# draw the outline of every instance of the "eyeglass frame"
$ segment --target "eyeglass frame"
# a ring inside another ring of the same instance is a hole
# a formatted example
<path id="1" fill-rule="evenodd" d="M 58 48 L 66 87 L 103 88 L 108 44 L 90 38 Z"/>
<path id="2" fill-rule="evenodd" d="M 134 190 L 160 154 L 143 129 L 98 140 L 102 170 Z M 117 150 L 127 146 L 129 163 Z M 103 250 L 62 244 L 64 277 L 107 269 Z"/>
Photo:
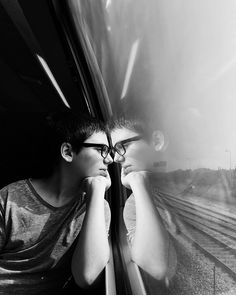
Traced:
<path id="1" fill-rule="evenodd" d="M 88 143 L 87 143 L 82 143 L 81 146 L 86 147 L 97 147 L 101 148 L 101 156 L 104 158 L 102 159 L 106 159 L 106 158 L 110 152 L 111 150 L 111 148 L 105 144 Z M 107 148 L 105 157 L 103 154 L 104 148 L 105 147 Z"/>
<path id="2" fill-rule="evenodd" d="M 138 135 L 118 142 L 112 147 L 110 147 L 105 144 L 87 143 L 82 143 L 81 145 L 84 147 L 100 147 L 101 149 L 101 156 L 105 159 L 112 151 L 114 157 L 116 151 L 120 156 L 124 156 L 126 152 L 126 148 L 125 148 L 124 144 L 129 143 L 127 142 L 137 141 L 143 138 L 141 135 Z M 117 145 L 121 145 L 124 152 L 120 153 L 122 152 L 117 148 Z M 106 147 L 105 153 L 107 154 L 104 157 L 104 147 Z"/>

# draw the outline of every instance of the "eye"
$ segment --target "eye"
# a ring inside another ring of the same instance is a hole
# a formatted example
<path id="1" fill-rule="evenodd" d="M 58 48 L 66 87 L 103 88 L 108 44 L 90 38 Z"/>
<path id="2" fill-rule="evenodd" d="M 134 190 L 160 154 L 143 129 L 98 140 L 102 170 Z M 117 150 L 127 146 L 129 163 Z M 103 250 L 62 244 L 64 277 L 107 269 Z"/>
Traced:
<path id="1" fill-rule="evenodd" d="M 122 144 L 126 147 L 127 147 L 133 142 L 128 142 L 126 143 Z"/>
<path id="2" fill-rule="evenodd" d="M 101 152 L 102 148 L 100 147 L 95 147 L 94 149 L 98 151 L 99 152 Z"/>
<path id="3" fill-rule="evenodd" d="M 114 146 L 118 149 L 122 149 L 122 144 L 120 143 L 118 143 Z"/>
<path id="4" fill-rule="evenodd" d="M 123 144 L 125 148 L 126 148 L 133 144 L 134 142 L 135 141 L 130 141 L 128 142 Z"/>

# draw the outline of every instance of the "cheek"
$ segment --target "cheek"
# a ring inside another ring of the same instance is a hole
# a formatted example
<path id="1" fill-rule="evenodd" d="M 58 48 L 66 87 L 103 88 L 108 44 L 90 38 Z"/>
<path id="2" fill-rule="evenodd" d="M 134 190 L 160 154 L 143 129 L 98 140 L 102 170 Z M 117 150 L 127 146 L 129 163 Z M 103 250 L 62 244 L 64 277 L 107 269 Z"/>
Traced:
<path id="1" fill-rule="evenodd" d="M 82 170 L 88 170 L 94 167 L 95 167 L 96 164 L 98 164 L 98 155 L 97 155 L 94 153 L 89 153 L 91 154 L 85 153 L 87 154 L 81 154 L 77 162 L 79 164 L 76 166 Z"/>
<path id="2" fill-rule="evenodd" d="M 134 160 L 140 164 L 144 165 L 145 166 L 149 166 L 153 163 L 154 159 L 152 150 L 148 148 L 145 146 L 141 146 L 141 147 L 134 149 L 130 153 L 130 158 Z"/>
<path id="3" fill-rule="evenodd" d="M 131 156 L 138 159 L 142 159 L 146 158 L 146 157 L 149 153 L 150 152 L 147 147 L 146 145 L 140 145 L 142 144 L 135 146 L 130 146 L 128 150 L 127 151 L 129 154 Z"/>
<path id="4" fill-rule="evenodd" d="M 98 159 L 96 158 L 89 157 L 85 157 L 83 161 L 84 166 L 88 169 L 93 168 L 97 165 L 98 165 Z"/>

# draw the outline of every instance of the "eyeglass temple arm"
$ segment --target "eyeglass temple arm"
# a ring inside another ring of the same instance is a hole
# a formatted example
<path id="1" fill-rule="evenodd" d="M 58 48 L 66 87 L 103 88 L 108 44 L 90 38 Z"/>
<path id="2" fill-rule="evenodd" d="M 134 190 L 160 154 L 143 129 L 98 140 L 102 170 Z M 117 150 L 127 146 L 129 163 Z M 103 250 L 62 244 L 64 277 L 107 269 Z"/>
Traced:
<path id="1" fill-rule="evenodd" d="M 129 138 L 125 140 L 120 141 L 115 144 L 115 146 L 118 144 L 125 144 L 125 143 L 138 140 L 142 138 L 141 136 L 134 136 L 136 137 Z"/>

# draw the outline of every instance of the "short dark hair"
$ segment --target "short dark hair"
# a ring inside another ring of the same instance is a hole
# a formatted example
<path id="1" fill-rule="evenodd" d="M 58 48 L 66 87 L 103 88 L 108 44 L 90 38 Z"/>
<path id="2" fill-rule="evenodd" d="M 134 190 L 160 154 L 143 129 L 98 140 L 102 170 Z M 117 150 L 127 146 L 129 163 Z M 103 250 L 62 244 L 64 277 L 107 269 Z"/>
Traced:
<path id="1" fill-rule="evenodd" d="M 127 116 L 129 117 L 124 116 L 120 116 L 120 117 L 113 118 L 109 121 L 108 126 L 109 126 L 109 130 L 112 131 L 116 129 L 126 128 L 132 131 L 136 132 L 142 136 L 147 140 L 150 140 L 152 133 L 153 130 L 152 129 L 148 121 L 143 118 L 135 116 Z"/>
<path id="2" fill-rule="evenodd" d="M 77 153 L 81 150 L 83 142 L 93 134 L 99 132 L 107 132 L 106 126 L 103 122 L 96 118 L 89 116 L 70 110 L 65 111 L 50 113 L 46 118 L 47 132 L 47 136 L 49 145 L 50 153 L 50 157 L 54 165 L 57 163 L 60 158 L 60 148 L 63 142 L 67 142 L 71 144 L 73 150 Z"/>

